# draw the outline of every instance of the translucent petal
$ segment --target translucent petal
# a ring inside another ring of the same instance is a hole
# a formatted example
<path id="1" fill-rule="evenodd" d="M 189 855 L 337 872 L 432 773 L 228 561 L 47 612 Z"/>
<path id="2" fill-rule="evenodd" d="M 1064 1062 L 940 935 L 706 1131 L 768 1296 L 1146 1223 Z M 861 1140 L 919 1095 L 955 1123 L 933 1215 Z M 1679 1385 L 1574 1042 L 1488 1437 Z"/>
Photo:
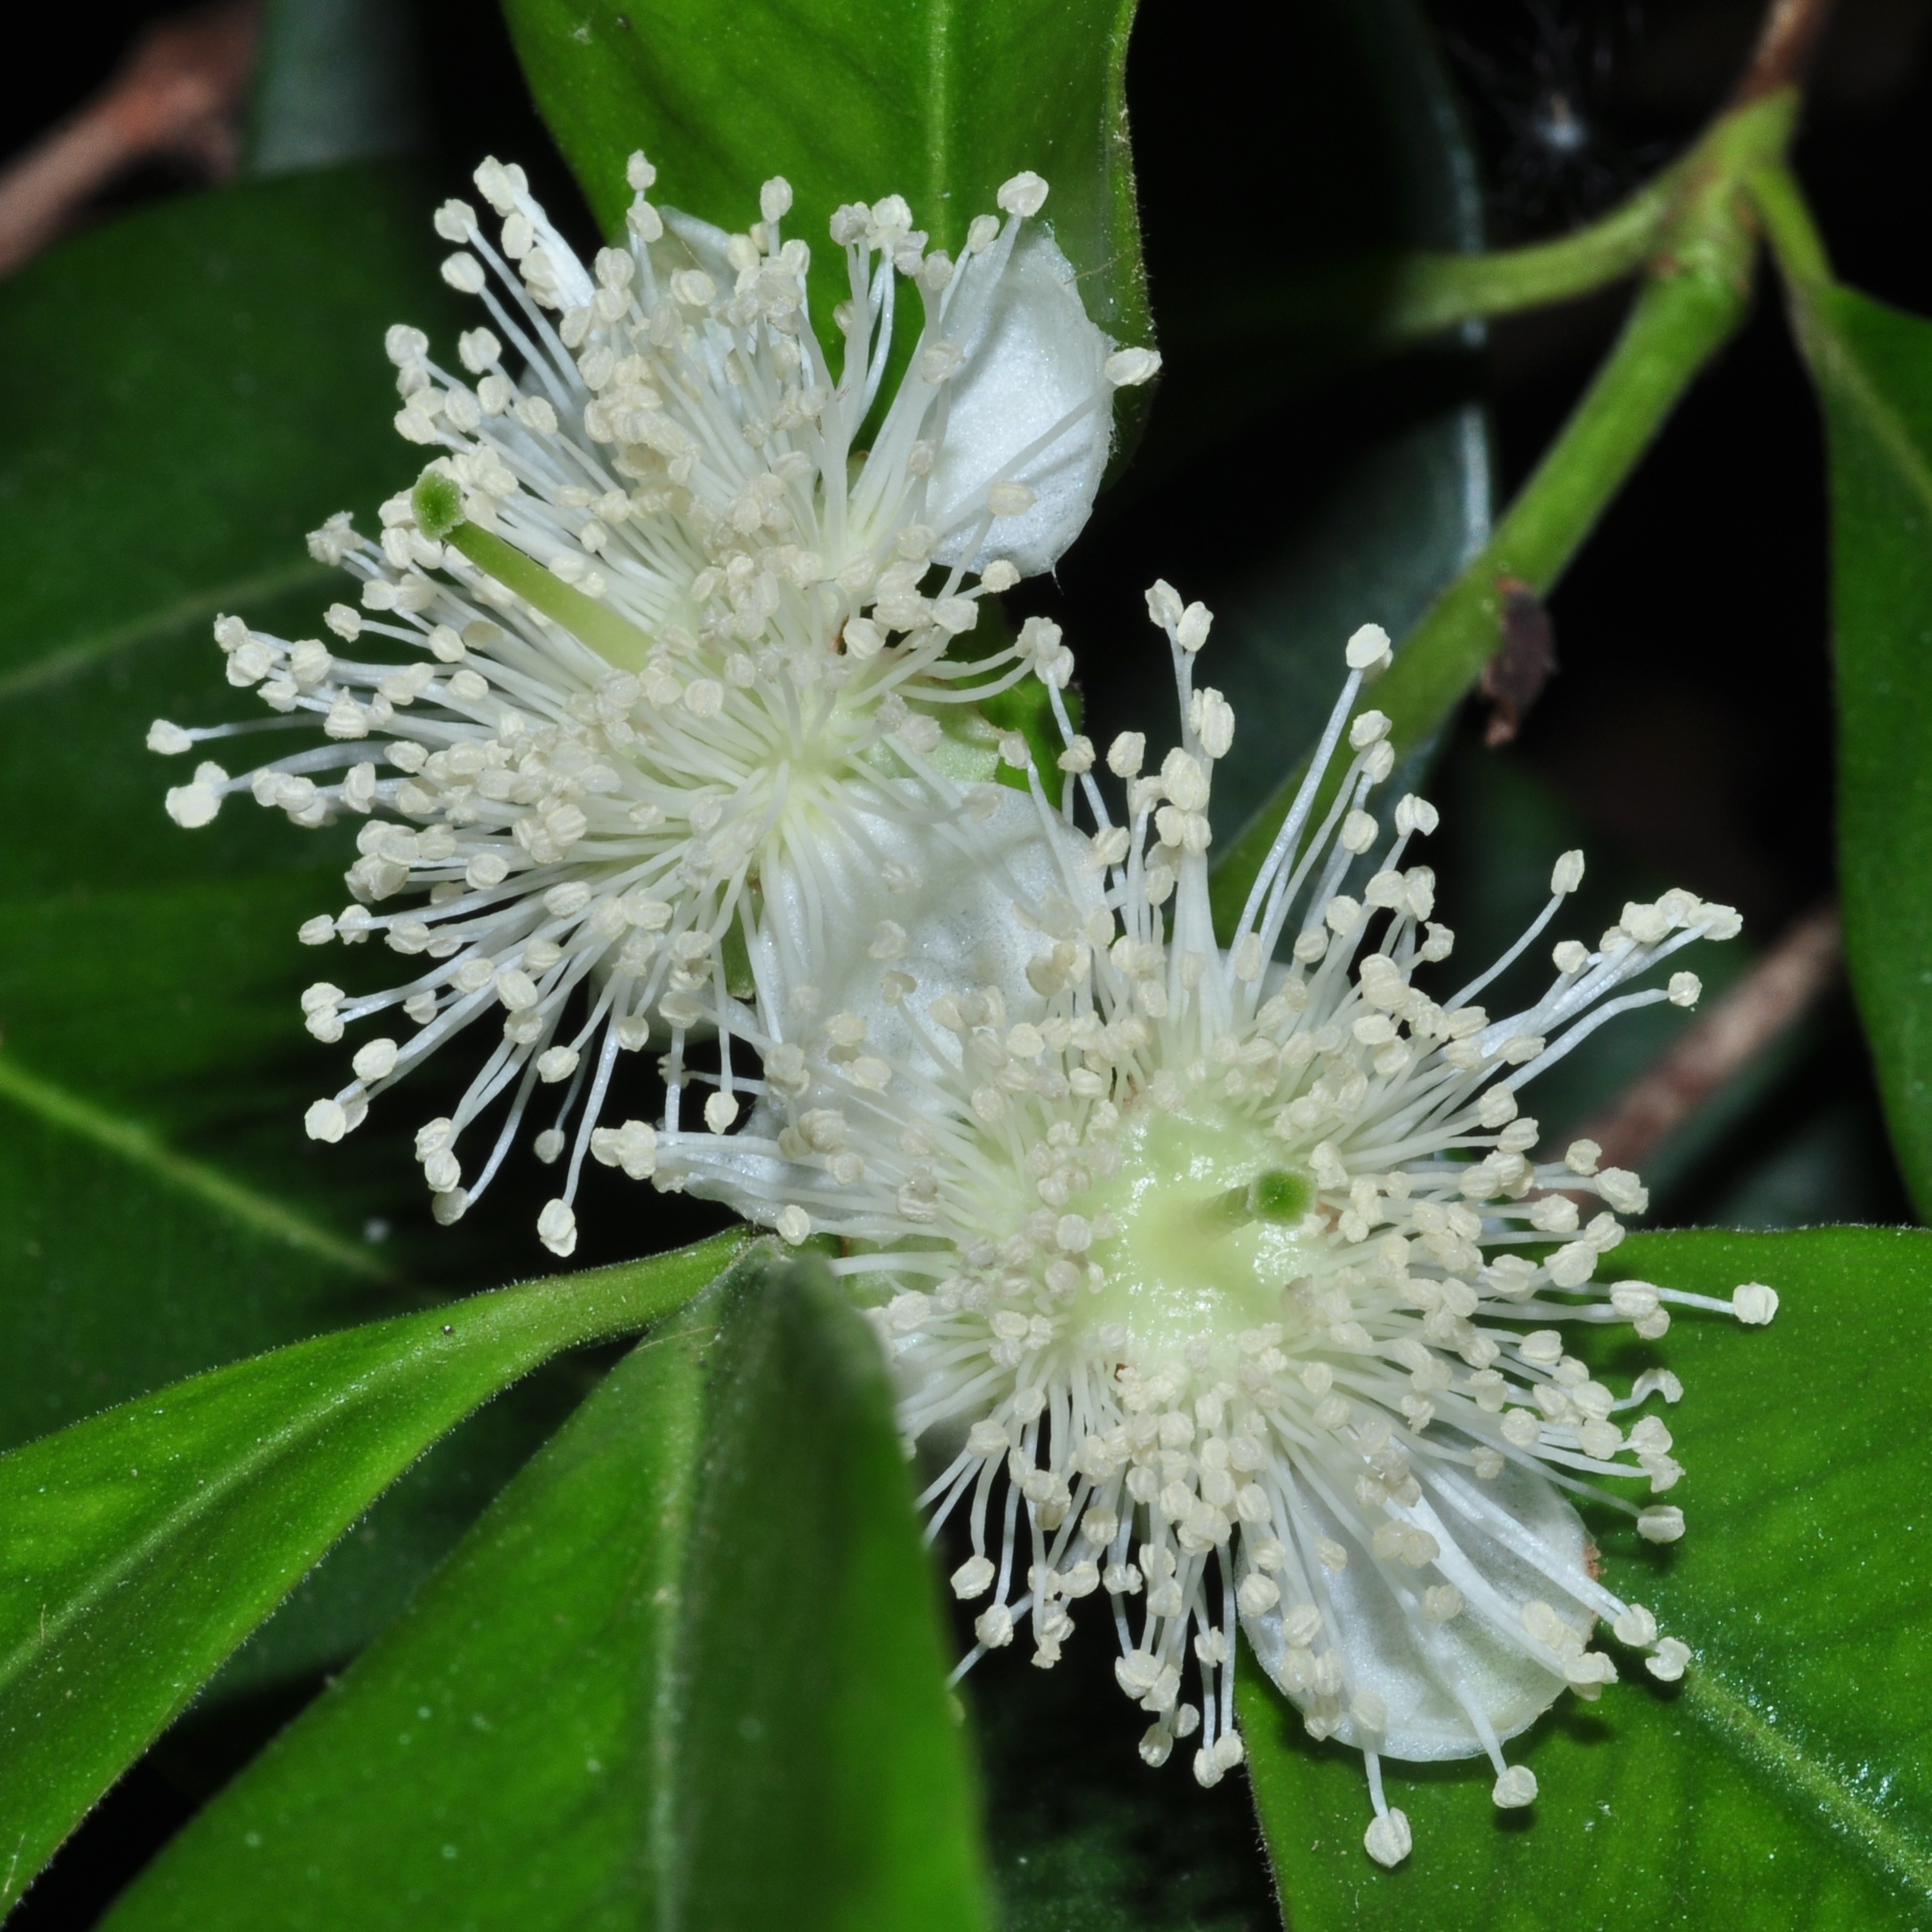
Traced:
<path id="1" fill-rule="evenodd" d="M 1091 512 L 1111 438 L 1111 392 L 1102 370 L 1113 343 L 1086 315 L 1071 265 L 1046 232 L 1029 223 L 1001 269 L 994 250 L 962 266 L 962 285 L 947 312 L 946 331 L 964 355 L 950 383 L 949 408 L 931 482 L 927 517 L 943 531 L 997 479 L 1020 482 L 1035 492 L 1035 503 L 1021 515 L 997 519 L 986 538 L 969 550 L 979 525 L 976 518 L 940 545 L 936 560 L 976 571 L 995 558 L 1009 558 L 1024 576 L 1049 569 L 1072 542 Z M 1078 418 L 1024 462 L 1020 455 L 1070 415 Z"/>
<path id="2" fill-rule="evenodd" d="M 1003 786 L 983 823 L 967 816 L 941 830 L 867 818 L 865 840 L 823 838 L 812 850 L 811 887 L 792 865 L 767 872 L 758 953 L 761 978 L 776 994 L 769 1010 L 781 1014 L 786 989 L 805 979 L 818 989 L 820 1013 L 853 1012 L 868 1021 L 867 1047 L 894 1064 L 925 1073 L 933 1064 L 906 1010 L 922 1012 L 938 996 L 998 988 L 1014 1020 L 1037 1003 L 1025 977 L 1026 965 L 1052 941 L 1013 916 L 1015 901 L 1038 907 L 1057 895 L 1078 920 L 1101 903 L 1098 879 L 1082 868 L 1072 838 L 1028 796 Z M 903 1004 L 888 1001 L 881 985 L 887 966 L 871 953 L 881 922 L 890 920 L 909 934 L 905 955 L 890 964 L 914 980 L 916 989 Z M 792 1029 L 781 1019 L 777 1030 L 788 1037 Z"/>
<path id="3" fill-rule="evenodd" d="M 1592 1618 L 1563 1591 L 1563 1577 L 1587 1588 L 1586 1535 L 1581 1520 L 1555 1485 L 1513 1466 L 1480 1490 L 1511 1522 L 1539 1559 L 1533 1564 L 1495 1530 L 1473 1525 L 1448 1508 L 1417 1519 L 1440 1524 L 1441 1560 L 1422 1572 L 1376 1563 L 1361 1546 L 1351 1543 L 1327 1510 L 1297 1481 L 1298 1502 L 1319 1533 L 1348 1544 L 1351 1560 L 1344 1571 L 1319 1573 L 1331 1600 L 1351 1692 L 1368 1688 L 1383 1698 L 1389 1722 L 1379 1737 L 1360 1735 L 1351 1717 L 1336 1732 L 1342 1741 L 1407 1761 L 1432 1761 L 1480 1755 L 1486 1748 L 1471 1708 L 1500 1741 L 1527 1729 L 1565 1688 L 1565 1681 L 1518 1649 L 1521 1606 L 1533 1599 L 1546 1603 L 1584 1639 Z M 1309 1700 L 1284 1681 L 1282 1618 L 1294 1606 L 1285 1593 L 1281 1606 L 1242 1621 L 1257 1659 L 1298 1706 Z M 1391 1583 L 1417 1599 L 1439 1574 L 1461 1590 L 1465 1608 L 1451 1622 L 1438 1624 L 1400 1603 Z"/>
<path id="4" fill-rule="evenodd" d="M 727 252 L 731 235 L 721 227 L 668 206 L 658 210 L 670 235 L 682 243 L 692 263 L 709 275 L 721 289 L 730 292 L 736 280 L 736 271 L 730 264 Z M 682 252 L 667 244 L 660 244 L 652 249 L 653 264 L 662 279 L 687 264 Z"/>

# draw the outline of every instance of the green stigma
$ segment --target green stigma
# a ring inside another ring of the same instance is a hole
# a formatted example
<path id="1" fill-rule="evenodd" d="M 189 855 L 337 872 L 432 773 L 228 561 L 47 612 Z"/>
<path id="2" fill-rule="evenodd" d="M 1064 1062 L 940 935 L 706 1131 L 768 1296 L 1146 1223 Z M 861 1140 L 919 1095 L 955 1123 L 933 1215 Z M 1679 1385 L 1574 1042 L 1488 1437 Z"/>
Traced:
<path id="1" fill-rule="evenodd" d="M 443 541 L 464 521 L 462 488 L 448 475 L 432 470 L 424 472 L 412 492 L 411 506 L 419 529 L 431 541 Z"/>
<path id="2" fill-rule="evenodd" d="M 1298 1221 L 1312 1204 L 1314 1189 L 1307 1177 L 1283 1169 L 1269 1169 L 1210 1199 L 1201 1210 L 1202 1231 L 1209 1235 L 1230 1231 L 1256 1219 L 1285 1224 Z"/>

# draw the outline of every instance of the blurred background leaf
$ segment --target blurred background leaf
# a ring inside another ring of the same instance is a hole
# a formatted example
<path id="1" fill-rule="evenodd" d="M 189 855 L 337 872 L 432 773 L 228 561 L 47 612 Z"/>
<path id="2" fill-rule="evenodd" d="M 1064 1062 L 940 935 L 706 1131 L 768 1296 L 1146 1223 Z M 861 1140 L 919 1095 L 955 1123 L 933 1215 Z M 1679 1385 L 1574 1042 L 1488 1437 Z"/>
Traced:
<path id="1" fill-rule="evenodd" d="M 408 1614 L 178 1840 L 110 1917 L 116 1928 L 255 1925 L 266 1896 L 286 1927 L 636 1926 L 971 1928 L 988 1924 L 966 1754 L 945 1694 L 933 1578 L 919 1536 L 878 1351 L 827 1275 L 809 1264 L 774 1277 L 762 1251 L 631 1354 L 494 1505 Z"/>

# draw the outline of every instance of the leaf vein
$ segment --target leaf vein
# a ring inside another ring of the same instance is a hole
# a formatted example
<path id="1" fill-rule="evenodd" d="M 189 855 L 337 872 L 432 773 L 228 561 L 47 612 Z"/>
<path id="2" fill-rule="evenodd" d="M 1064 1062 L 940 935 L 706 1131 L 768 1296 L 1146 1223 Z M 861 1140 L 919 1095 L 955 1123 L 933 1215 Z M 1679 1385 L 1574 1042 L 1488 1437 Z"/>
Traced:
<path id="1" fill-rule="evenodd" d="M 85 636 L 37 660 L 0 676 L 0 704 L 30 694 L 110 657 L 179 632 L 198 620 L 211 619 L 224 609 L 326 582 L 335 574 L 323 566 L 305 559 L 184 595 L 158 610 Z"/>
<path id="2" fill-rule="evenodd" d="M 1915 443 L 1912 432 L 1898 411 L 1888 402 L 1858 358 L 1835 338 L 1827 345 L 1831 375 L 1842 398 L 1864 418 L 1866 426 L 1895 465 L 1901 479 L 1928 511 L 1932 511 L 1932 474 Z"/>
<path id="3" fill-rule="evenodd" d="M 411 1362 L 408 1357 L 377 1366 L 340 1390 L 320 1410 L 298 1417 L 256 1440 L 254 1448 L 213 1478 L 200 1480 L 193 1492 L 136 1541 L 123 1546 L 113 1562 L 100 1567 L 89 1587 L 75 1592 L 50 1619 L 43 1609 L 36 1631 L 0 1659 L 0 1687 L 14 1684 L 25 1666 L 144 1565 L 151 1555 L 175 1538 L 184 1527 L 210 1514 L 245 1483 L 322 1432 L 339 1413 L 382 1392 L 382 1385 Z"/>
<path id="4" fill-rule="evenodd" d="M 0 1095 L 46 1121 L 117 1155 L 175 1190 L 197 1199 L 259 1234 L 280 1240 L 366 1279 L 389 1283 L 396 1278 L 393 1270 L 362 1248 L 197 1160 L 174 1152 L 145 1128 L 115 1117 L 99 1107 L 24 1069 L 11 1057 L 0 1054 Z"/>
<path id="5" fill-rule="evenodd" d="M 931 7 L 927 38 L 928 89 L 931 121 L 928 143 L 927 219 L 934 233 L 944 240 L 957 241 L 951 225 L 963 211 L 950 209 L 946 199 L 950 183 L 953 107 L 950 90 L 951 62 L 950 8 L 941 0 Z"/>
<path id="6" fill-rule="evenodd" d="M 1842 1777 L 1789 1738 L 1781 1735 L 1747 1700 L 1707 1668 L 1698 1671 L 1685 1684 L 1685 1698 L 1700 1719 L 1722 1732 L 1729 1741 L 1798 1787 L 1833 1823 L 1861 1842 L 1871 1855 L 1895 1875 L 1910 1883 L 1921 1896 L 1932 1896 L 1932 1855 L 1914 1844 L 1908 1835 L 1869 1803 L 1848 1789 Z"/>

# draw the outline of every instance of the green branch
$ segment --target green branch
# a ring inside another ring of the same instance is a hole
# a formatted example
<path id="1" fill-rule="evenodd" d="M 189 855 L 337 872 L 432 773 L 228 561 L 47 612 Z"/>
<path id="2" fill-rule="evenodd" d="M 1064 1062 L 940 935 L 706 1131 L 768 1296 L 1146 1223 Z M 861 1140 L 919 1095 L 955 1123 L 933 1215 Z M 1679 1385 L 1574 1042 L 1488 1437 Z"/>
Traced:
<path id="1" fill-rule="evenodd" d="M 1485 548 L 1435 601 L 1365 705 L 1387 713 L 1398 754 L 1423 744 L 1439 728 L 1499 646 L 1500 580 L 1518 579 L 1541 595 L 1554 585 L 1690 384 L 1739 323 L 1748 298 L 1756 236 L 1746 217 L 1735 155 L 1712 137 L 1700 151 L 1726 165 L 1706 166 L 1693 183 L 1696 192 L 1678 205 L 1659 257 L 1646 278 L 1614 350 Z M 1231 845 L 1217 868 L 1212 890 L 1217 924 L 1229 932 L 1300 783 L 1306 761 L 1287 774 L 1262 811 Z M 1775 101 L 1747 111 L 1739 121 L 1782 105 Z M 1790 125 L 1789 98 L 1782 101 L 1784 128 Z"/>
<path id="2" fill-rule="evenodd" d="M 1694 224 L 1714 181 L 1734 184 L 1749 169 L 1778 159 L 1789 142 L 1798 103 L 1789 88 L 1754 99 L 1720 118 L 1685 156 L 1594 222 L 1552 241 L 1484 254 L 1463 254 L 1423 251 L 1362 259 L 1311 275 L 1217 295 L 1214 304 L 1165 329 L 1169 339 L 1196 342 L 1313 333 L 1345 334 L 1359 353 L 1402 348 L 1469 321 L 1486 320 L 1590 295 L 1668 260 L 1688 219 Z"/>
<path id="3" fill-rule="evenodd" d="M 1398 259 L 1388 291 L 1389 307 L 1379 323 L 1379 339 L 1389 345 L 1415 340 L 1469 320 L 1499 316 L 1585 295 L 1634 275 L 1650 259 L 1675 199 L 1672 178 L 1667 175 L 1640 190 L 1602 219 L 1584 228 L 1548 242 L 1482 254 L 1414 254 Z"/>
<path id="4" fill-rule="evenodd" d="M 1789 143 L 1796 114 L 1797 96 L 1789 88 L 1754 99 L 1720 118 L 1680 161 L 1590 225 L 1551 241 L 1481 255 L 1417 254 L 1401 258 L 1388 288 L 1389 306 L 1379 321 L 1379 340 L 1389 346 L 1417 339 L 1467 320 L 1492 317 L 1587 295 L 1668 260 L 1681 245 L 1684 232 L 1707 221 L 1713 188 L 1727 190 L 1750 170 L 1776 162 Z"/>
<path id="5" fill-rule="evenodd" d="M 1642 188 L 1596 223 L 1551 241 L 1480 254 L 1414 251 L 1361 258 L 1313 273 L 1214 292 L 1212 301 L 1163 325 L 1168 339 L 1200 345 L 1228 341 L 1315 335 L 1346 338 L 1356 352 L 1382 352 L 1414 343 L 1461 324 L 1571 299 L 1620 282 L 1640 270 L 1653 254 L 1675 203 L 1675 176 L 1666 175 Z"/>

